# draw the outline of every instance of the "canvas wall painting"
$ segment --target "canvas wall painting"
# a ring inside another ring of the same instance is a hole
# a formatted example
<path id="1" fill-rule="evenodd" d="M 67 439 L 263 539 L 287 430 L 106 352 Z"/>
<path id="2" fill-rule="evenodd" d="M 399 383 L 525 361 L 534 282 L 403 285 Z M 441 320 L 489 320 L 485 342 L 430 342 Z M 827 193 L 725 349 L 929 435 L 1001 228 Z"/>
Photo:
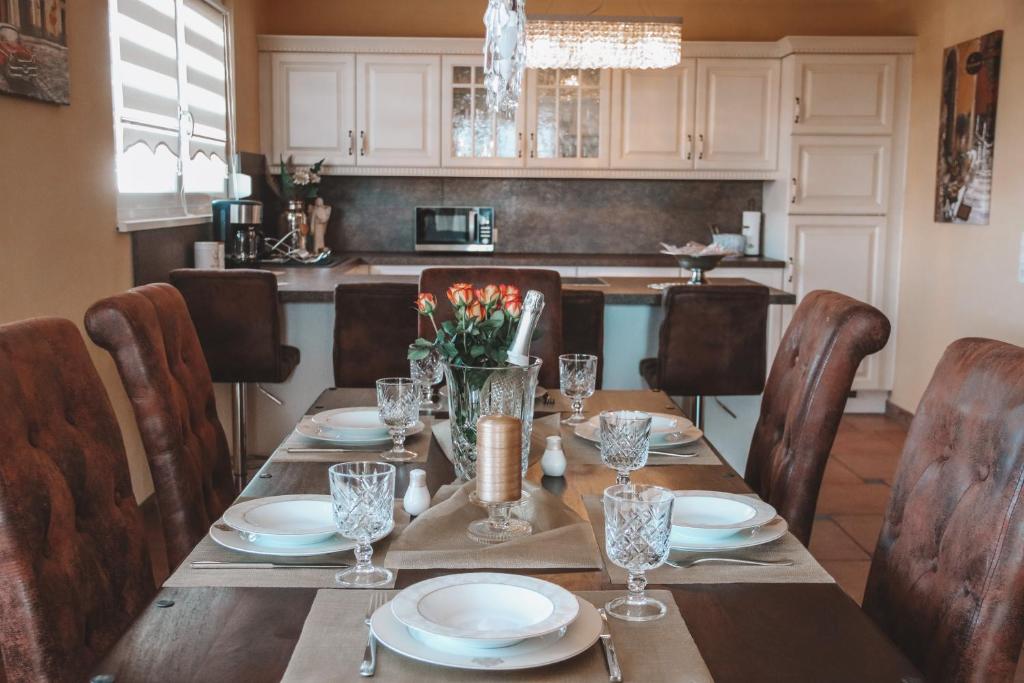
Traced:
<path id="1" fill-rule="evenodd" d="M 1000 63 L 1003 32 L 997 31 L 944 50 L 939 135 L 935 217 L 936 222 L 985 225 L 989 223 Z"/>
<path id="2" fill-rule="evenodd" d="M 0 0 L 0 93 L 32 98 L 52 103 L 69 104 L 69 75 L 65 0 Z"/>

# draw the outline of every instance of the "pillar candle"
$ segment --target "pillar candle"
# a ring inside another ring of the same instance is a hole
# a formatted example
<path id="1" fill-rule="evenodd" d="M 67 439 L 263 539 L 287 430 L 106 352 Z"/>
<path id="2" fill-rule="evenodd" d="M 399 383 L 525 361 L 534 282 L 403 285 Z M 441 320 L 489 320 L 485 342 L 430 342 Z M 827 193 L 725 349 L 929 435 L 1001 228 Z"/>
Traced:
<path id="1" fill-rule="evenodd" d="M 477 425 L 477 496 L 482 502 L 491 503 L 513 502 L 521 498 L 522 484 L 522 425 L 521 420 L 510 416 L 490 415 L 479 418 Z"/>

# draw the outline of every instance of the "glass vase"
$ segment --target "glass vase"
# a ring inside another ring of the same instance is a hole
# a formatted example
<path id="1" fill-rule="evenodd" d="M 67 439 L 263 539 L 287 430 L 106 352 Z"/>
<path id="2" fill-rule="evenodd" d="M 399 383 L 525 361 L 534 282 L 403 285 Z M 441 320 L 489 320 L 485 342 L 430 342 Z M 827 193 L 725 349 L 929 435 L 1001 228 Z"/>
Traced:
<path id="1" fill-rule="evenodd" d="M 452 457 L 457 476 L 465 481 L 476 476 L 476 425 L 479 418 L 485 415 L 508 415 L 522 420 L 522 472 L 527 470 L 538 376 L 542 362 L 539 358 L 531 357 L 529 366 L 483 367 L 470 367 L 446 362 L 445 367 L 452 441 Z"/>

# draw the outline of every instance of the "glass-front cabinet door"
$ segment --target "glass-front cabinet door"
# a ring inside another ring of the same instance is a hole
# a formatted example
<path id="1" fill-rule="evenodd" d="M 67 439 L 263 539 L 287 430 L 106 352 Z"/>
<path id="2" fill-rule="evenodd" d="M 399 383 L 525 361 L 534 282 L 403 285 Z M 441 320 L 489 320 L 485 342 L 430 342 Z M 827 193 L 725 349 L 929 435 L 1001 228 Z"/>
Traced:
<path id="1" fill-rule="evenodd" d="M 505 114 L 492 111 L 487 105 L 487 94 L 484 86 L 482 58 L 469 56 L 444 56 L 442 64 L 443 73 L 442 90 L 443 114 L 443 165 L 451 167 L 522 167 L 525 154 L 525 147 L 521 106 L 516 113 Z"/>
<path id="2" fill-rule="evenodd" d="M 608 167 L 610 71 L 593 69 L 541 69 L 528 71 L 527 114 L 527 165 L 537 167 L 576 168 Z"/>

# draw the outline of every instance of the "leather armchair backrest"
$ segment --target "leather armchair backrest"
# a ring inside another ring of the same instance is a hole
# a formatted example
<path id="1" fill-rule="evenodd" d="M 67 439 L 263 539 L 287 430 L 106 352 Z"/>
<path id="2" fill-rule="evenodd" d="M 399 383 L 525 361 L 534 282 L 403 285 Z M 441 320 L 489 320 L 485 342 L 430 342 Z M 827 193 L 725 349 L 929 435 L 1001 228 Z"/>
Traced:
<path id="1" fill-rule="evenodd" d="M 94 342 L 111 353 L 131 402 L 149 462 L 160 509 L 170 566 L 173 570 L 237 496 L 227 441 L 216 411 L 213 388 L 200 344 L 184 301 L 177 289 L 167 284 L 149 284 L 97 302 L 85 314 L 86 329 Z"/>
<path id="2" fill-rule="evenodd" d="M 962 339 L 949 346 L 939 363 L 912 420 L 870 571 L 862 607 L 931 681 L 971 681 L 997 683 L 1013 681 L 1024 638 L 1024 348 L 986 339 Z"/>
<path id="3" fill-rule="evenodd" d="M 767 317 L 769 292 L 767 287 L 760 285 L 717 285 L 713 283 L 701 286 L 685 285 L 670 287 L 664 291 L 662 300 L 663 320 L 659 330 L 658 386 L 673 396 L 758 395 L 764 387 L 766 364 Z"/>
<path id="4" fill-rule="evenodd" d="M 751 443 L 745 474 L 746 483 L 765 500 L 773 505 L 788 523 L 791 532 L 806 545 L 809 541 L 819 490 L 827 461 L 856 372 L 863 358 L 882 349 L 889 338 L 890 323 L 882 313 L 868 304 L 835 292 L 820 290 L 807 294 L 795 311 L 772 365 L 763 396 L 761 410 Z"/>
<path id="5" fill-rule="evenodd" d="M 481 267 L 483 268 L 429 268 L 423 271 L 420 278 L 420 291 L 432 293 L 437 299 L 436 321 L 440 322 L 453 318 L 453 309 L 446 295 L 447 287 L 458 282 L 467 282 L 478 288 L 491 284 L 506 284 L 518 287 L 524 297 L 529 289 L 539 290 L 544 296 L 545 304 L 530 351 L 531 355 L 540 357 L 543 361 L 538 382 L 546 388 L 553 389 L 559 386 L 558 356 L 562 353 L 563 320 L 561 278 L 556 270 Z M 420 335 L 432 339 L 434 335 L 429 320 L 421 316 L 419 322 Z"/>
<path id="6" fill-rule="evenodd" d="M 213 381 L 226 383 L 241 382 L 279 382 L 282 364 L 281 353 L 281 328 L 277 280 L 273 273 L 265 270 L 236 269 L 228 270 L 179 269 L 170 272 L 170 281 L 183 295 L 198 336 Z"/>
<path id="7" fill-rule="evenodd" d="M 335 387 L 374 387 L 377 379 L 388 377 L 409 377 L 408 347 L 417 337 L 417 313 L 415 307 L 417 285 L 410 283 L 372 283 L 368 284 L 339 284 L 335 290 L 335 313 L 333 354 Z"/>
<path id="8" fill-rule="evenodd" d="M 601 390 L 604 359 L 603 338 L 605 301 L 603 292 L 592 290 L 562 290 L 563 322 L 562 347 L 564 353 L 592 354 L 598 356 L 598 364 L 596 388 Z"/>
<path id="9" fill-rule="evenodd" d="M 109 400 L 77 328 L 68 320 L 42 318 L 0 326 L 0 480 L 0 644 L 7 681 L 78 681 L 117 640 L 155 592 L 142 518 L 134 497 L 121 433 Z"/>

